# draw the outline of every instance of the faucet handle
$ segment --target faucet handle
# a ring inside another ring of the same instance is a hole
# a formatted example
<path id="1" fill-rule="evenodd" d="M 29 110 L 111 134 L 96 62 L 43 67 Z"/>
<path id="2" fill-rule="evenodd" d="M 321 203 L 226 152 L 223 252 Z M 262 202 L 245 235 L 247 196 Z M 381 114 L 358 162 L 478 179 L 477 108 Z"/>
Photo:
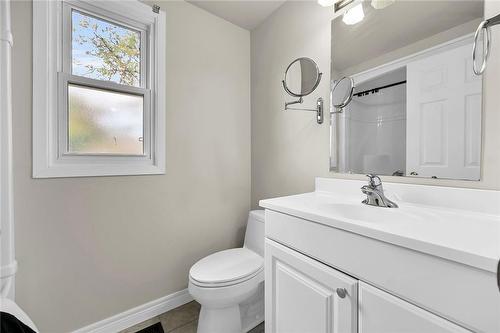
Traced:
<path id="1" fill-rule="evenodd" d="M 382 182 L 379 176 L 374 174 L 368 174 L 366 175 L 369 179 L 369 185 L 373 187 L 377 186 L 382 184 Z M 378 182 L 375 181 L 378 180 Z"/>

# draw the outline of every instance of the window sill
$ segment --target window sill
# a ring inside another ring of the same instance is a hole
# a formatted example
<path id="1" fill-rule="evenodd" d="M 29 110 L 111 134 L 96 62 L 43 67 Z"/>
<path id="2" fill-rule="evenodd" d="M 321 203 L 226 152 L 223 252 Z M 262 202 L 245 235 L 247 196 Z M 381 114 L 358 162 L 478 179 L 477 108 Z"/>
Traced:
<path id="1" fill-rule="evenodd" d="M 133 165 L 129 164 L 127 165 L 119 164 L 115 165 L 105 164 L 89 164 L 69 165 L 59 164 L 43 167 L 33 166 L 33 178 L 55 178 L 78 177 L 112 176 L 144 175 L 154 175 L 165 174 L 165 167 L 154 165 Z"/>

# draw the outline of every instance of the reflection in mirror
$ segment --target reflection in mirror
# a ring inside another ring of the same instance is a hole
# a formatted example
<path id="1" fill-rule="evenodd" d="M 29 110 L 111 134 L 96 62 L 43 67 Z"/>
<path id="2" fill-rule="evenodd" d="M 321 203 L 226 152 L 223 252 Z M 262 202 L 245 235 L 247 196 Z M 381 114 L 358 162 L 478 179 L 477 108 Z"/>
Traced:
<path id="1" fill-rule="evenodd" d="M 364 17 L 355 24 L 346 24 L 341 14 L 332 21 L 332 81 L 339 80 L 344 77 L 352 77 L 355 85 L 352 101 L 343 108 L 343 113 L 331 113 L 331 170 L 347 173 L 373 173 L 385 175 L 476 180 L 480 179 L 482 78 L 473 74 L 472 65 L 472 46 L 474 33 L 483 16 L 484 3 L 480 0 L 466 1 L 396 1 L 381 9 L 374 8 L 371 1 L 358 1 L 352 5 L 362 4 Z M 335 98 L 332 91 L 332 107 Z"/>
<path id="2" fill-rule="evenodd" d="M 338 110 L 334 112 L 341 112 L 341 109 L 348 105 L 352 99 L 354 87 L 354 82 L 352 78 L 344 77 L 334 83 L 331 93 L 331 101 L 332 105 Z"/>
<path id="3" fill-rule="evenodd" d="M 295 60 L 288 66 L 285 72 L 285 76 L 283 81 L 283 85 L 286 91 L 291 95 L 295 97 L 303 97 L 308 95 L 314 91 L 320 82 L 321 74 L 317 65 L 312 59 L 303 57 Z"/>

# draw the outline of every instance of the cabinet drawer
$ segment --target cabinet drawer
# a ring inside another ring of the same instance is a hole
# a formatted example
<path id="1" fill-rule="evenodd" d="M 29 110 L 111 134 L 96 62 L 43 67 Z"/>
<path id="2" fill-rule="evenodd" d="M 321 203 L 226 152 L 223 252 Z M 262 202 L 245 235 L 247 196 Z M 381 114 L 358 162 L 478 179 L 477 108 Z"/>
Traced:
<path id="1" fill-rule="evenodd" d="M 381 290 L 360 281 L 358 291 L 358 303 L 359 333 L 465 333 L 471 332 L 455 324 L 387 293 Z"/>
<path id="2" fill-rule="evenodd" d="M 357 280 L 321 263 L 272 241 L 266 239 L 265 250 L 266 279 L 265 306 L 266 316 L 265 329 L 267 333 L 304 333 L 308 332 L 315 333 L 357 333 Z"/>

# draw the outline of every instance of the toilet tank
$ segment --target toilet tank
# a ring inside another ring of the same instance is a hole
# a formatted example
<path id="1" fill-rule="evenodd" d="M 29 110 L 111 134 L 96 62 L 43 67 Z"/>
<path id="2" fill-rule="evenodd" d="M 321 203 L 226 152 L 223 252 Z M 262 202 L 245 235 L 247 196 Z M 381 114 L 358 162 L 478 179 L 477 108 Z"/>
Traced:
<path id="1" fill-rule="evenodd" d="M 246 231 L 244 243 L 244 247 L 245 247 L 257 253 L 262 256 L 264 256 L 264 221 L 265 223 L 264 214 L 264 210 L 253 210 L 249 212 Z"/>

